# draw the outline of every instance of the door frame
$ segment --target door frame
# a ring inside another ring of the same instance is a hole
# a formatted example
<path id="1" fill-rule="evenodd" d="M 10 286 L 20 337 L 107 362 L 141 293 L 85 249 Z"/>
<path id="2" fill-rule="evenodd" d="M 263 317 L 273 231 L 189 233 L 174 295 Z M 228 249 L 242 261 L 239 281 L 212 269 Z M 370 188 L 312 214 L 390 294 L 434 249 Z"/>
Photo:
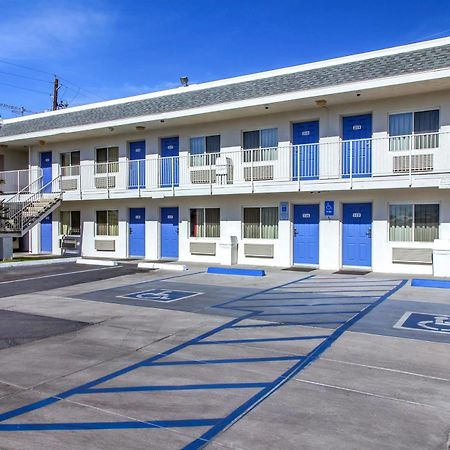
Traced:
<path id="1" fill-rule="evenodd" d="M 374 202 L 373 198 L 368 200 L 354 201 L 344 201 L 340 202 L 340 215 L 339 213 L 340 221 L 340 238 L 339 242 L 340 252 L 340 261 L 339 265 L 340 269 L 355 269 L 357 270 L 362 269 L 366 271 L 368 270 L 372 270 L 373 264 L 373 208 Z M 371 228 L 372 232 L 371 243 L 371 260 L 369 266 L 355 266 L 347 265 L 343 264 L 344 248 L 344 241 L 343 243 L 344 235 L 344 204 L 371 204 Z"/>
<path id="2" fill-rule="evenodd" d="M 139 206 L 137 207 L 129 207 L 128 210 L 128 230 L 127 253 L 129 258 L 145 258 L 146 254 L 146 246 L 147 242 L 146 235 L 146 207 L 144 206 Z M 142 255 L 131 255 L 130 252 L 131 244 L 130 246 L 131 228 L 131 211 L 134 209 L 143 209 L 144 211 L 144 254 Z"/>
<path id="3" fill-rule="evenodd" d="M 180 227 L 180 208 L 177 204 L 176 206 L 161 206 L 159 209 L 159 234 L 160 238 L 159 253 L 159 259 L 162 260 L 173 260 L 171 259 L 177 260 L 179 259 L 180 241 L 179 233 Z M 178 220 L 177 223 L 178 228 L 177 239 L 178 243 L 177 248 L 177 257 L 164 256 L 162 255 L 163 243 L 163 222 L 162 224 L 163 210 L 165 209 L 177 209 Z"/>
<path id="4" fill-rule="evenodd" d="M 300 267 L 304 267 L 319 268 L 320 264 L 320 226 L 321 218 L 320 214 L 321 208 L 321 202 L 319 201 L 318 203 L 314 202 L 310 202 L 296 203 L 292 204 L 292 225 L 291 229 L 292 243 L 292 266 Z M 315 205 L 319 207 L 318 216 L 318 225 L 319 229 L 318 240 L 318 256 L 319 262 L 314 264 L 304 263 L 295 263 L 295 238 L 294 234 L 295 220 L 295 206 L 313 206 Z"/>

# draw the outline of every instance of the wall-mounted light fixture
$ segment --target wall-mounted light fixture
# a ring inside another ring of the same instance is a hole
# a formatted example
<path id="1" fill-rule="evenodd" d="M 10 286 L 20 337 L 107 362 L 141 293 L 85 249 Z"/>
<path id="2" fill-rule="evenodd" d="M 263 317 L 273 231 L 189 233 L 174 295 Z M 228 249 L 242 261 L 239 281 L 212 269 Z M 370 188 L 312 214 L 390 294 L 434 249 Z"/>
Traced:
<path id="1" fill-rule="evenodd" d="M 327 101 L 323 99 L 319 99 L 321 100 L 316 100 L 315 103 L 317 107 L 323 108 L 327 106 Z"/>

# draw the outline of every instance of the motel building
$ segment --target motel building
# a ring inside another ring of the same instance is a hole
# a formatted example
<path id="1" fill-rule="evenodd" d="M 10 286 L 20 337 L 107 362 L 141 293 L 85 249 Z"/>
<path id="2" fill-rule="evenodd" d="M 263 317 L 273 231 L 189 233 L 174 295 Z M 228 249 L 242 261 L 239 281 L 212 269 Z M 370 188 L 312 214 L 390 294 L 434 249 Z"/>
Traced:
<path id="1" fill-rule="evenodd" d="M 360 269 L 380 272 L 437 275 L 434 253 L 450 244 L 450 38 L 445 38 L 190 86 L 1 121 L 0 135 L 0 235 L 4 253 L 11 244 L 31 253 L 80 254 L 84 257 L 116 259 L 137 258 L 153 261 L 175 261 L 283 267 L 302 266 L 331 270 Z"/>

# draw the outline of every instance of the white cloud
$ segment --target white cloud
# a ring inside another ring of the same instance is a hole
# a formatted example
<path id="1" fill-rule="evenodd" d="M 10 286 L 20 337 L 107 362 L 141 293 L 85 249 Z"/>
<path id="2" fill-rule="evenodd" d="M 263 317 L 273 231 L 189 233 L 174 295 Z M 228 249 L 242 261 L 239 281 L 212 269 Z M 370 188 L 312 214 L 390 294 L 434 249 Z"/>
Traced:
<path id="1" fill-rule="evenodd" d="M 112 21 L 114 17 L 99 9 L 93 9 L 81 3 L 75 4 L 67 2 L 56 2 L 52 4 L 45 2 L 25 2 L 21 7 L 21 2 L 11 2 L 10 5 L 15 5 L 14 10 L 6 11 L 10 14 L 3 14 L 0 20 L 0 57 L 17 59 L 24 58 L 57 56 L 88 43 L 92 38 L 105 30 Z"/>

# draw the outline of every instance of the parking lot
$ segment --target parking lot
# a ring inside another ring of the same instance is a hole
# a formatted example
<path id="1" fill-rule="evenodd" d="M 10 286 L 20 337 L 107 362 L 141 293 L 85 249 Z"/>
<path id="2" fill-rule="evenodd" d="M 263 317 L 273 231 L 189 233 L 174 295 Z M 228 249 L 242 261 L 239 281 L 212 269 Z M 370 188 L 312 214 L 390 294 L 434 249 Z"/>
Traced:
<path id="1" fill-rule="evenodd" d="M 141 271 L 129 263 L 112 269 L 70 264 L 34 267 L 33 271 L 5 269 L 0 272 L 0 449 L 111 449 L 194 449 L 198 448 L 269 449 L 447 449 L 450 427 L 450 297 L 449 290 L 411 287 L 409 279 L 390 275 L 350 275 L 319 271 L 305 272 L 270 269 L 264 278 L 207 274 L 204 266 L 192 265 L 187 272 Z"/>

